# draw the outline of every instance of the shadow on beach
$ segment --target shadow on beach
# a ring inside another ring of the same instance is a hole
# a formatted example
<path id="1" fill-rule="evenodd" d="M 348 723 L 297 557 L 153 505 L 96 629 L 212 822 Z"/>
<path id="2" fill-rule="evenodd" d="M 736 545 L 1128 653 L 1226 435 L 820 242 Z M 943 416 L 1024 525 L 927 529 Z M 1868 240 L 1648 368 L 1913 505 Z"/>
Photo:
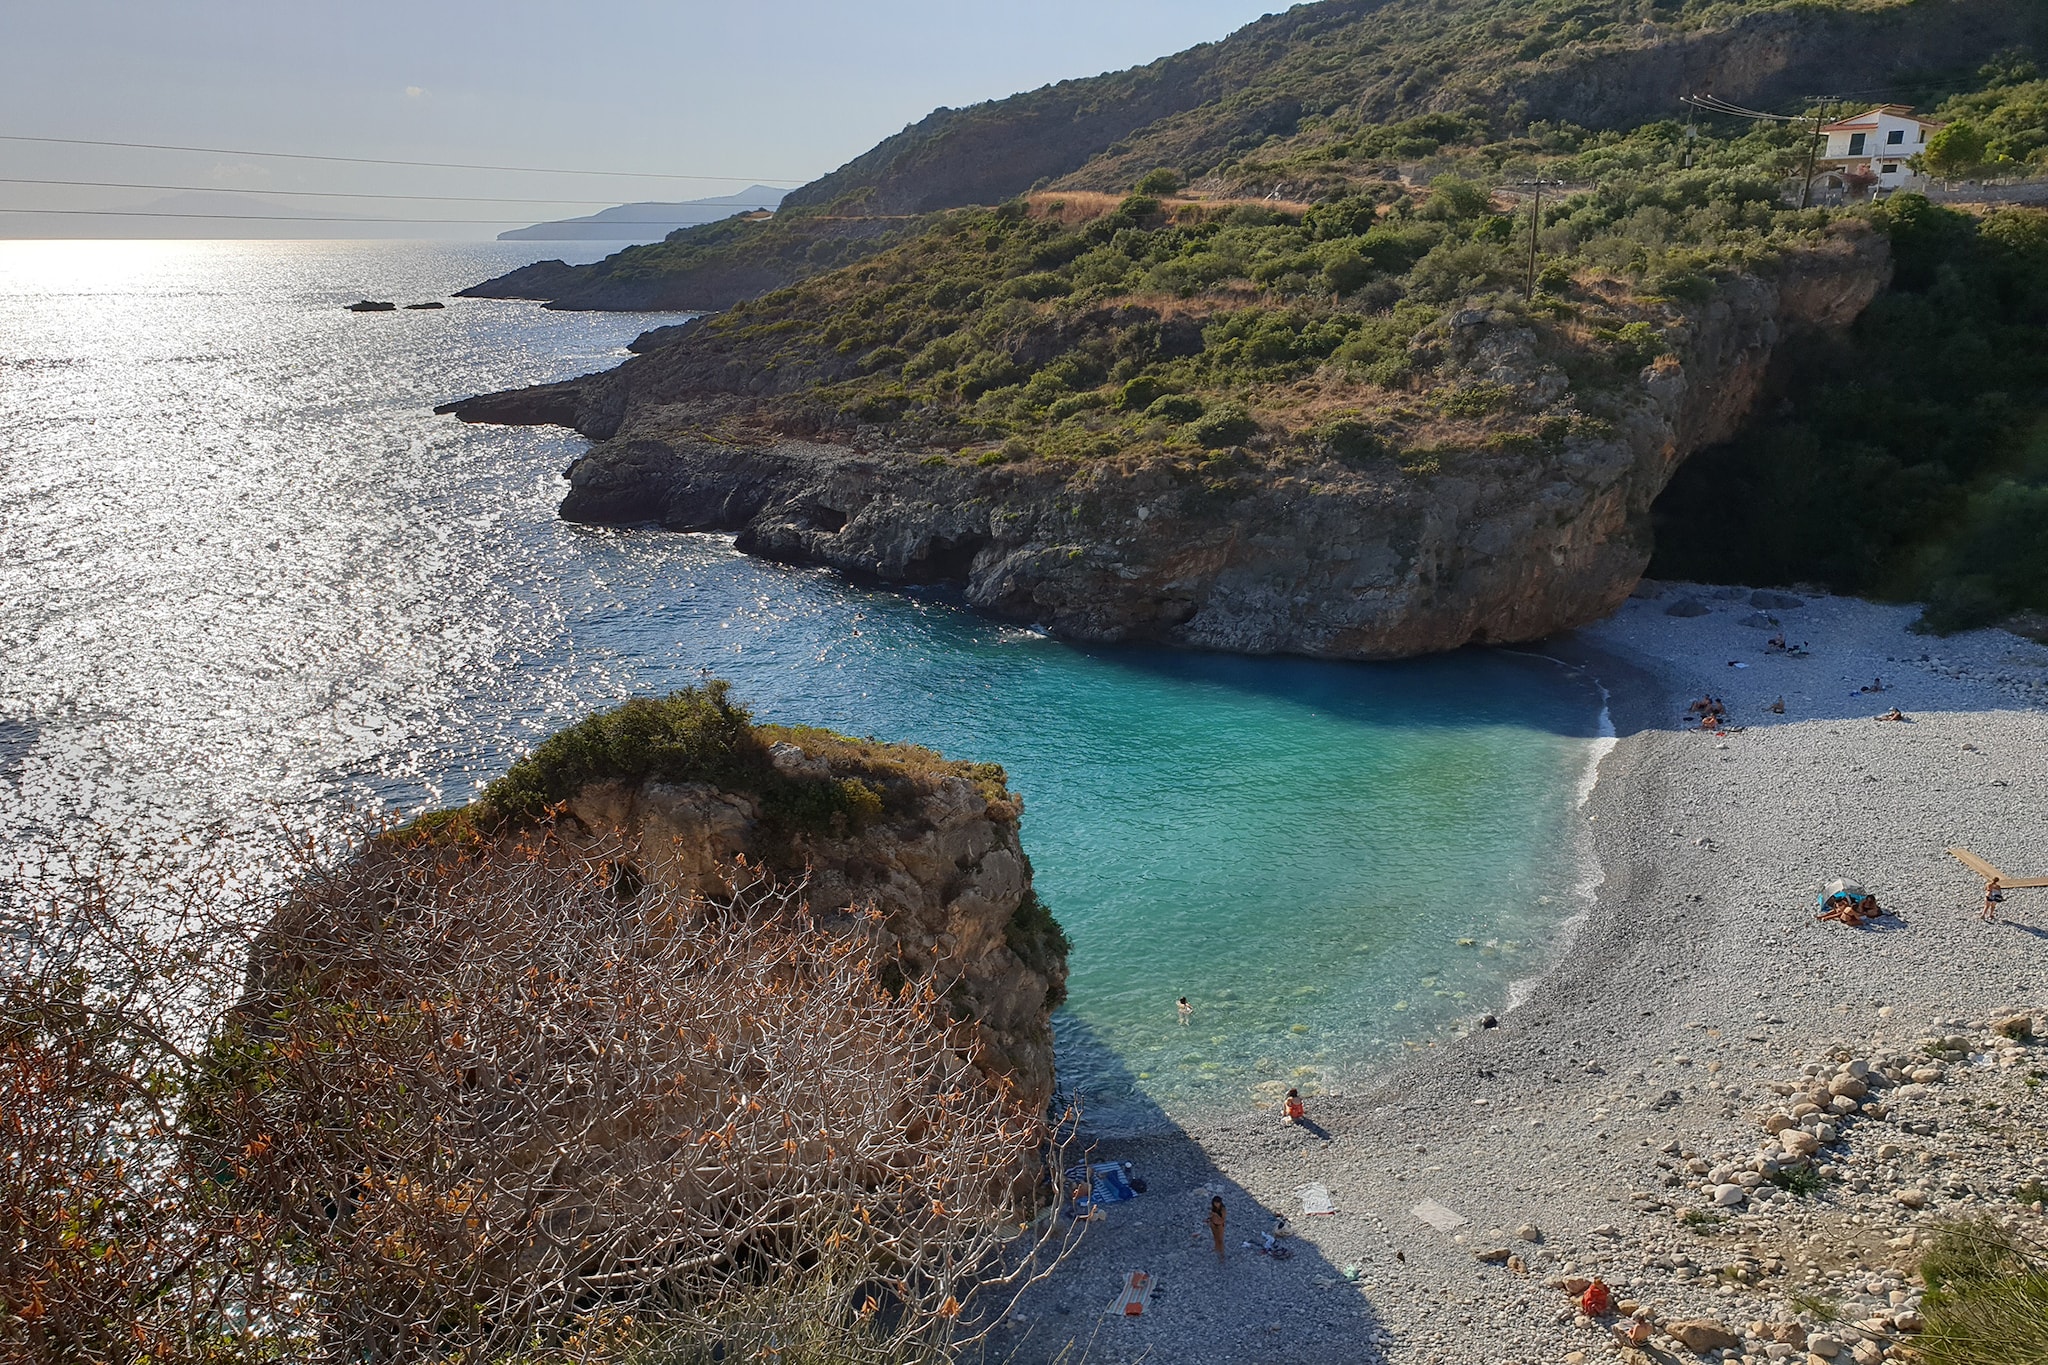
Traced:
<path id="1" fill-rule="evenodd" d="M 1227 1360 L 1288 1365 L 1292 1362 L 1378 1362 L 1382 1321 L 1352 1265 L 1350 1277 L 1301 1234 L 1309 1230 L 1300 1194 L 1260 1199 L 1230 1175 L 1202 1144 L 1144 1094 L 1128 1071 L 1120 1072 L 1077 1020 L 1062 1019 L 1063 1041 L 1090 1048 L 1095 1096 L 1113 1095 L 1114 1127 L 1106 1130 L 1089 1120 L 1084 1095 L 1081 1129 L 1065 1164 L 1127 1162 L 1146 1192 L 1102 1209 L 1098 1219 L 1070 1227 L 1067 1258 L 1024 1298 L 978 1357 L 986 1365 L 1128 1365 L 1141 1359 L 1194 1365 Z M 1281 1160 L 1300 1167 L 1285 1183 L 1303 1188 L 1326 1181 L 1319 1162 L 1328 1138 L 1319 1127 L 1282 1125 L 1274 1113 L 1257 1113 L 1227 1133 L 1231 1145 L 1258 1144 L 1257 1164 L 1269 1171 Z M 1131 1271 L 1144 1271 L 1153 1281 L 1152 1298 L 1139 1317 L 1111 1311 Z M 1219 1263 L 1206 1220 L 1212 1194 L 1223 1198 L 1227 1214 L 1224 1259 Z M 1276 1238 L 1284 1259 L 1260 1253 L 1281 1214 L 1297 1234 Z M 1328 1219 L 1359 1218 L 1342 1208 Z"/>

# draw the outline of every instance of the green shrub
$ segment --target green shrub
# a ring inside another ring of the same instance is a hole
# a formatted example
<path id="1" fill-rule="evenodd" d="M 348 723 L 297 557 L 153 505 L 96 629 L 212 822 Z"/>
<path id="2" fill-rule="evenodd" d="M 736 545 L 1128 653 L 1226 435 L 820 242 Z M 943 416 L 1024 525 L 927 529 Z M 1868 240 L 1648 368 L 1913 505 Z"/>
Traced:
<path id="1" fill-rule="evenodd" d="M 1188 431 L 1201 445 L 1212 449 L 1236 445 L 1246 441 L 1258 431 L 1258 424 L 1244 404 L 1227 402 L 1211 407 L 1205 414 L 1188 425 Z"/>
<path id="2" fill-rule="evenodd" d="M 1341 417 L 1326 422 L 1315 432 L 1318 438 L 1334 455 L 1347 460 L 1363 460 L 1381 457 L 1389 453 L 1386 441 L 1367 422 L 1355 417 Z"/>
<path id="3" fill-rule="evenodd" d="M 1173 394 L 1160 397 L 1147 408 L 1145 413 L 1146 417 L 1163 419 L 1184 423 L 1200 418 L 1206 410 L 1204 402 L 1199 398 L 1191 395 Z"/>
<path id="4" fill-rule="evenodd" d="M 2024 1246 L 1994 1219 L 1988 1216 L 1944 1226 L 1921 1259 L 1920 1274 L 1927 1287 L 1923 1305 L 1924 1331 L 1913 1344 L 1929 1365 L 2036 1365 L 2048 1357 L 2048 1271 L 2036 1247 Z"/>
<path id="5" fill-rule="evenodd" d="M 1149 172 L 1138 180 L 1132 188 L 1137 195 L 1158 197 L 1174 194 L 1182 188 L 1184 182 L 1178 171 L 1162 167 Z"/>

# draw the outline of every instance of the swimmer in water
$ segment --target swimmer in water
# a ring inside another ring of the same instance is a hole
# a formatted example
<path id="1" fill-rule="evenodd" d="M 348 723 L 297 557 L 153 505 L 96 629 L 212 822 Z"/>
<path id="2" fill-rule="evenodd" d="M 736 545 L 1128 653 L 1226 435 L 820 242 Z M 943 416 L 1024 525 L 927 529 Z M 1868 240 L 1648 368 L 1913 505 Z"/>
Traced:
<path id="1" fill-rule="evenodd" d="M 1192 1006 L 1187 997 L 1183 996 L 1178 999 L 1177 1007 L 1178 1021 L 1180 1025 L 1186 1026 L 1190 1023 L 1192 1014 Z"/>

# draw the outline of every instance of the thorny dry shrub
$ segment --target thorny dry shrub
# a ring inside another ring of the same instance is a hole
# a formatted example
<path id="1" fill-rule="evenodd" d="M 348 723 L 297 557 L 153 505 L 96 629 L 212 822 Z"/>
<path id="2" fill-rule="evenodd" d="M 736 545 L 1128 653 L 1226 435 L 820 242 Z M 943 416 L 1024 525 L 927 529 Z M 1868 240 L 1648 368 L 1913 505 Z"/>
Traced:
<path id="1" fill-rule="evenodd" d="M 43 939 L 133 944 L 132 920 L 72 913 L 94 883 L 16 885 L 14 900 L 44 902 L 7 925 L 7 1041 L 0 1077 L 7 1168 L 0 1233 L 29 1252 L 0 1258 L 0 1356 L 44 1359 L 346 1358 L 353 1361 L 540 1359 L 887 1361 L 944 1359 L 999 1317 L 1053 1252 L 1025 1234 L 1040 1192 L 1041 1153 L 1056 1135 L 986 1082 L 934 993 L 897 977 L 869 934 L 814 923 L 797 887 L 755 877 L 710 903 L 635 884 L 617 848 L 572 853 L 540 832 L 526 846 L 464 856 L 418 849 L 315 861 L 241 942 L 248 977 L 237 992 L 207 984 L 215 1017 L 190 1027 L 204 954 L 165 952 L 162 932 L 129 962 L 96 945 L 62 972 Z M 245 930 L 228 903 L 200 899 L 214 948 Z M 116 961 L 136 980 L 165 978 L 155 993 L 121 986 Z M 66 1000 L 98 996 L 106 1003 L 66 1014 Z"/>
<path id="2" fill-rule="evenodd" d="M 207 971 L 217 933 L 232 924 L 241 896 L 214 860 L 187 861 L 178 850 L 148 849 L 124 855 L 97 844 L 0 874 L 0 1359 L 116 1361 L 202 1357 L 219 1304 L 208 1302 L 219 1261 L 232 1255 L 236 1223 L 204 1196 L 178 1140 L 181 1103 L 190 1077 L 195 1003 L 233 983 Z"/>

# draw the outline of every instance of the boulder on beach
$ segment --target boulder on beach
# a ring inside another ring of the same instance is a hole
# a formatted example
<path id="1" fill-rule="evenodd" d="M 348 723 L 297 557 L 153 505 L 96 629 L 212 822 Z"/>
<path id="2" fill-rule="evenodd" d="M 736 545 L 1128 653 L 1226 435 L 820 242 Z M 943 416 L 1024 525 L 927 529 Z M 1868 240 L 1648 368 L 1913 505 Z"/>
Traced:
<path id="1" fill-rule="evenodd" d="M 1674 617 L 1688 618 L 1708 615 L 1712 610 L 1696 597 L 1685 597 L 1673 603 L 1665 609 L 1665 614 Z"/>
<path id="2" fill-rule="evenodd" d="M 1788 610 L 1801 608 L 1806 604 L 1803 599 L 1786 593 L 1764 590 L 1758 590 L 1750 594 L 1749 601 L 1752 606 L 1764 610 Z"/>

